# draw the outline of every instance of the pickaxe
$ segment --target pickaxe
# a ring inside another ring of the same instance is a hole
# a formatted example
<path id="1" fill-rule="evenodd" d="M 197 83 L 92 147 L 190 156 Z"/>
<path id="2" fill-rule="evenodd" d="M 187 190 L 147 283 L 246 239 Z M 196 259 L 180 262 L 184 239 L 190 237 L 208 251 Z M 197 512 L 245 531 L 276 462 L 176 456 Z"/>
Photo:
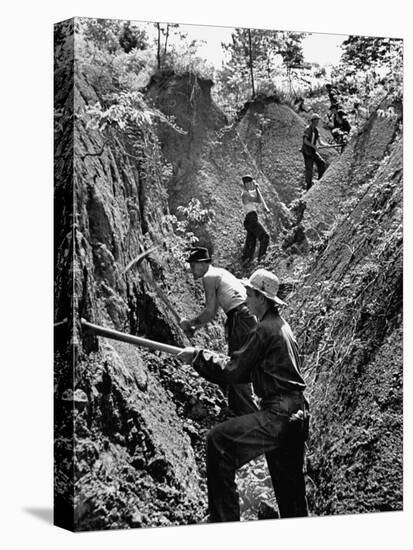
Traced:
<path id="1" fill-rule="evenodd" d="M 140 262 L 157 248 L 157 246 L 154 247 L 140 254 L 135 258 L 128 263 L 123 272 L 124 275 L 129 269 L 135 265 L 139 264 Z"/>
<path id="2" fill-rule="evenodd" d="M 158 247 L 156 246 L 141 253 L 134 259 L 128 263 L 123 272 L 123 275 L 133 266 L 138 264 L 146 257 Z M 178 324 L 180 326 L 181 319 L 177 312 L 176 312 L 174 308 L 169 301 L 166 296 L 162 296 L 161 300 L 162 299 Z M 187 330 L 186 332 L 188 337 L 192 337 L 194 333 L 194 330 Z"/>

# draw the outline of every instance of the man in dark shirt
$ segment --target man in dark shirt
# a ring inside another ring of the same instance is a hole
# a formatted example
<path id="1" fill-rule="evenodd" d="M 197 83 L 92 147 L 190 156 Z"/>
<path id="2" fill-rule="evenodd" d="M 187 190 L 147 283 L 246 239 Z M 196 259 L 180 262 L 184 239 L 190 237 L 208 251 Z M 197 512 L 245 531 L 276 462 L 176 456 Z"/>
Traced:
<path id="1" fill-rule="evenodd" d="M 305 128 L 303 136 L 303 142 L 301 151 L 303 155 L 305 164 L 305 173 L 306 189 L 308 190 L 312 187 L 313 167 L 314 163 L 316 164 L 318 173 L 318 179 L 320 179 L 326 170 L 326 164 L 324 160 L 317 151 L 317 145 L 319 144 L 324 146 L 328 145 L 320 139 L 319 132 L 317 127 L 319 122 L 320 116 L 315 113 L 311 117 L 311 123 Z"/>
<path id="2" fill-rule="evenodd" d="M 333 86 L 329 83 L 326 84 L 326 89 L 328 94 L 331 105 L 332 105 L 338 102 L 339 98 L 339 93 L 336 87 Z"/>
<path id="3" fill-rule="evenodd" d="M 231 358 L 220 358 L 211 352 L 187 347 L 178 357 L 187 362 L 191 362 L 196 371 L 212 383 L 244 383 L 252 380 L 254 390 L 260 401 L 259 411 L 232 419 L 217 425 L 207 434 L 207 462 L 209 517 L 210 522 L 239 521 L 240 517 L 239 503 L 235 483 L 235 471 L 251 460 L 265 453 L 281 517 L 307 516 L 307 507 L 303 472 L 304 450 L 308 409 L 303 393 L 305 386 L 300 370 L 300 357 L 296 342 L 289 326 L 278 313 L 278 305 L 286 305 L 277 296 L 279 281 L 275 275 L 264 269 L 258 269 L 245 284 L 247 291 L 247 306 L 258 319 L 258 323 L 241 349 L 232 354 Z"/>
<path id="4" fill-rule="evenodd" d="M 331 113 L 332 123 L 331 130 L 333 137 L 336 142 L 341 144 L 345 144 L 351 129 L 351 127 L 346 114 L 345 111 L 335 104 L 330 107 Z"/>

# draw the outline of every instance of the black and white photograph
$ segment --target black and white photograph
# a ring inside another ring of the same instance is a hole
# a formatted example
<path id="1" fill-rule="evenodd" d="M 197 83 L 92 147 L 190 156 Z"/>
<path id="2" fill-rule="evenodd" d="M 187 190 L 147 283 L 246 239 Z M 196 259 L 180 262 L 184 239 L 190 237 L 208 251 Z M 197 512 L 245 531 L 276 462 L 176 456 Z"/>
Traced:
<path id="1" fill-rule="evenodd" d="M 259 547 L 322 550 L 409 548 L 412 503 L 411 370 L 410 259 L 412 190 L 410 180 L 412 43 L 408 4 L 381 0 L 335 4 L 322 0 L 310 2 L 156 0 L 149 2 L 95 0 L 31 3 L 23 1 L 2 6 L 2 189 L 0 231 L 2 237 L 1 314 L 2 548 L 82 549 L 247 550 Z"/>
<path id="2" fill-rule="evenodd" d="M 403 511 L 403 316 L 403 40 L 399 38 L 77 17 L 54 25 L 54 485 L 55 525 L 77 532 Z"/>

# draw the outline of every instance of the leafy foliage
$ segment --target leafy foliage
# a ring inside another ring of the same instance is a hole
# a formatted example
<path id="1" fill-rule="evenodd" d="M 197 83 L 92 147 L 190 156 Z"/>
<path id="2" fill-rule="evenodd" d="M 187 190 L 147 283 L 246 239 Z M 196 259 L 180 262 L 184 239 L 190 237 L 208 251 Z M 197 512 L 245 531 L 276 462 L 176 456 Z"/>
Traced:
<path id="1" fill-rule="evenodd" d="M 197 54 L 199 46 L 204 42 L 202 41 L 188 39 L 187 33 L 182 32 L 178 24 L 166 24 L 154 23 L 157 30 L 156 46 L 157 70 L 170 70 L 177 74 L 191 73 L 203 78 L 212 78 L 213 74 L 213 68 L 203 59 Z M 173 37 L 176 39 L 171 43 Z"/>
<path id="2" fill-rule="evenodd" d="M 306 33 L 285 32 L 251 29 L 243 29 L 237 28 L 232 35 L 232 42 L 228 44 L 222 44 L 228 58 L 221 71 L 218 72 L 217 76 L 221 94 L 228 103 L 232 102 L 239 105 L 259 93 L 274 94 L 276 77 L 283 73 L 285 77 L 292 66 L 300 66 L 303 60 L 303 55 L 301 43 Z"/>
<path id="3" fill-rule="evenodd" d="M 141 29 L 129 21 L 125 22 L 121 31 L 119 35 L 119 43 L 123 50 L 127 53 L 134 49 L 146 49 L 148 46 L 148 39 L 145 30 Z"/>
<path id="4" fill-rule="evenodd" d="M 398 39 L 354 36 L 350 36 L 342 45 L 343 53 L 339 64 L 332 73 L 335 85 L 341 96 L 340 100 L 348 112 L 352 112 L 357 117 L 361 115 L 365 118 L 369 116 L 371 112 L 377 108 L 383 100 L 388 99 L 387 103 L 401 102 L 403 97 L 403 41 Z M 388 115 L 392 117 L 391 107 Z"/>
<path id="5" fill-rule="evenodd" d="M 358 70 L 368 70 L 373 65 L 386 65 L 390 68 L 392 67 L 395 55 L 397 56 L 402 55 L 402 40 L 389 38 L 366 37 L 360 36 L 350 36 L 343 42 L 342 47 L 343 51 L 341 63 L 351 65 Z"/>
<path id="6" fill-rule="evenodd" d="M 202 208 L 200 201 L 196 198 L 192 198 L 186 207 L 182 206 L 178 206 L 177 211 L 184 216 L 185 219 L 190 223 L 194 225 L 201 225 L 210 223 L 214 218 L 215 214 L 214 210 Z"/>
<path id="7" fill-rule="evenodd" d="M 168 250 L 178 263 L 184 264 L 187 256 L 187 250 L 192 246 L 198 242 L 198 238 L 190 231 L 188 220 L 179 220 L 174 214 L 168 214 L 163 217 L 163 223 L 166 229 L 173 237 L 173 239 L 168 240 Z"/>
<path id="8" fill-rule="evenodd" d="M 116 52 L 120 47 L 119 40 L 119 36 L 122 30 L 123 23 L 119 20 L 101 19 L 91 19 L 87 18 L 78 20 L 78 31 L 83 31 L 84 37 L 88 42 L 94 44 L 96 48 L 106 51 L 112 54 Z"/>
<path id="9" fill-rule="evenodd" d="M 95 129 L 105 129 L 108 125 L 115 124 L 122 130 L 126 129 L 128 124 L 136 125 L 139 128 L 150 128 L 156 118 L 172 127 L 179 133 L 186 133 L 181 129 L 169 118 L 156 108 L 149 107 L 145 101 L 141 92 L 121 92 L 118 94 L 111 94 L 105 97 L 106 101 L 111 103 L 109 107 L 104 109 L 99 102 L 89 108 L 87 113 L 90 115 L 89 126 Z"/>

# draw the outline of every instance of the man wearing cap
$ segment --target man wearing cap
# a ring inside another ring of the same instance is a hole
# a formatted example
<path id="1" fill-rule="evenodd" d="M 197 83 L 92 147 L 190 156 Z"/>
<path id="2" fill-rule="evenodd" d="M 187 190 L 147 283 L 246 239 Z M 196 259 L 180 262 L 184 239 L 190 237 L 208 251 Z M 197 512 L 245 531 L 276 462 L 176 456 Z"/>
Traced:
<path id="1" fill-rule="evenodd" d="M 258 253 L 258 262 L 265 256 L 269 241 L 269 235 L 258 219 L 258 207 L 260 203 L 268 214 L 270 211 L 263 198 L 258 184 L 251 175 L 244 175 L 242 179 L 244 187 L 243 191 L 241 195 L 241 199 L 245 213 L 244 226 L 247 232 L 246 239 L 243 252 L 242 261 L 244 265 L 252 261 L 255 253 L 257 238 L 260 243 Z"/>
<path id="2" fill-rule="evenodd" d="M 197 372 L 211 382 L 219 383 L 223 382 L 234 383 L 252 381 L 255 393 L 261 400 L 260 409 L 256 412 L 231 419 L 216 426 L 207 433 L 207 462 L 209 522 L 240 521 L 239 503 L 235 482 L 235 471 L 251 460 L 265 453 L 281 517 L 296 517 L 308 515 L 303 471 L 304 455 L 304 445 L 307 433 L 308 405 L 303 393 L 305 384 L 300 371 L 301 363 L 297 344 L 289 326 L 279 314 L 278 306 L 286 304 L 277 296 L 279 285 L 278 277 L 265 269 L 256 270 L 245 284 L 247 291 L 247 305 L 250 311 L 256 315 L 258 323 L 240 350 L 234 353 L 231 358 L 222 359 L 207 351 L 188 347 L 177 356 L 184 361 L 191 363 Z"/>
<path id="3" fill-rule="evenodd" d="M 315 112 L 311 117 L 311 123 L 305 128 L 303 136 L 303 143 L 301 151 L 303 155 L 305 164 L 305 173 L 306 189 L 308 190 L 312 187 L 313 167 L 314 163 L 316 164 L 318 173 L 318 179 L 320 179 L 326 170 L 326 163 L 317 151 L 317 144 L 324 146 L 328 145 L 320 139 L 319 132 L 317 127 L 319 122 L 320 116 Z"/>
<path id="4" fill-rule="evenodd" d="M 214 319 L 220 306 L 226 315 L 225 330 L 228 346 L 228 354 L 230 355 L 242 346 L 251 330 L 256 327 L 256 319 L 246 306 L 246 291 L 243 284 L 227 270 L 213 266 L 208 249 L 201 247 L 193 247 L 187 259 L 195 280 L 202 279 L 205 295 L 205 307 L 199 314 L 190 319 L 182 318 L 180 325 L 187 334 L 205 325 Z M 228 404 L 233 413 L 237 415 L 247 414 L 256 411 L 257 407 L 254 401 L 250 381 L 246 383 L 221 384 L 221 388 L 227 394 Z"/>

